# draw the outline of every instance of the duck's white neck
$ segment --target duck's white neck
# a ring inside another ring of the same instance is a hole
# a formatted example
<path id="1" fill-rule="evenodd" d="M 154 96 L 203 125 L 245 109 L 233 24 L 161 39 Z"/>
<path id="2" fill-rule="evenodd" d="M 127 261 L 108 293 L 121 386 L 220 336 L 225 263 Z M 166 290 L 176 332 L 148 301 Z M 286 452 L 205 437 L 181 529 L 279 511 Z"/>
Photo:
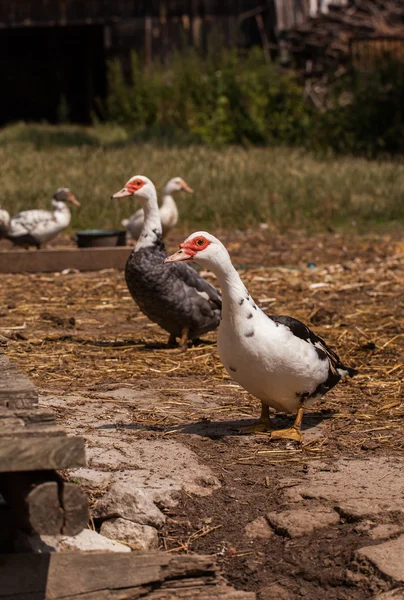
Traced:
<path id="1" fill-rule="evenodd" d="M 59 223 L 67 227 L 70 223 L 71 217 L 71 213 L 69 208 L 65 202 L 59 201 L 52 199 L 52 206 L 54 219 Z"/>
<path id="2" fill-rule="evenodd" d="M 229 312 L 233 312 L 233 309 L 242 305 L 247 297 L 249 297 L 249 293 L 246 287 L 242 281 L 238 273 L 232 264 L 230 257 L 226 251 L 215 263 L 214 265 L 209 265 L 208 267 L 217 277 L 222 293 L 222 311 L 224 316 Z"/>
<path id="3" fill-rule="evenodd" d="M 163 192 L 161 204 L 161 207 L 168 208 L 176 208 L 176 204 L 174 199 L 172 195 L 165 189 L 164 188 Z"/>
<path id="4" fill-rule="evenodd" d="M 151 246 L 162 237 L 162 229 L 160 215 L 159 213 L 156 190 L 148 192 L 143 198 L 144 220 L 142 229 L 138 240 L 136 244 L 135 250 Z"/>

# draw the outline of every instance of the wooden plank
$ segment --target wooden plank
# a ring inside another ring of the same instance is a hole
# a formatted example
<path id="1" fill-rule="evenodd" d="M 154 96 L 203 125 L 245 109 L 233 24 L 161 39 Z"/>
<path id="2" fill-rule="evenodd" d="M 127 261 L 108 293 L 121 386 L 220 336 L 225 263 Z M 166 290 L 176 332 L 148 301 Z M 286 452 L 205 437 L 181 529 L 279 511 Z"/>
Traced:
<path id="1" fill-rule="evenodd" d="M 124 247 L 98 248 L 84 248 L 80 249 L 76 248 L 32 250 L 13 250 L 0 252 L 0 273 L 45 272 L 58 272 L 68 269 L 76 269 L 82 271 L 90 271 L 106 269 L 124 269 L 127 260 L 132 248 L 128 246 Z"/>
<path id="2" fill-rule="evenodd" d="M 22 437 L 43 435 L 50 436 L 62 436 L 66 435 L 65 431 L 56 424 L 55 415 L 53 411 L 36 408 L 32 409 L 11 409 L 0 405 L 0 437 L 5 436 Z"/>
<path id="3" fill-rule="evenodd" d="M 1 352 L 0 357 L 0 406 L 2 405 L 11 408 L 31 408 L 38 403 L 38 394 L 34 385 L 18 367 L 3 354 Z"/>
<path id="4" fill-rule="evenodd" d="M 55 414 L 52 410 L 39 408 L 27 409 L 11 409 L 0 405 L 0 435 L 8 429 L 13 427 L 13 424 L 18 424 L 19 427 L 23 427 L 39 429 L 55 425 L 56 422 L 55 418 Z"/>
<path id="5" fill-rule="evenodd" d="M 44 600 L 59 600 L 63 598 L 71 600 L 134 600 L 139 597 L 154 600 L 255 600 L 255 593 L 238 592 L 226 585 L 213 558 L 205 556 L 193 555 L 175 556 L 160 552 L 139 554 L 131 553 L 55 553 L 48 555 L 32 555 L 28 554 L 0 555 L 0 600 L 13 600 L 26 597 L 32 598 L 42 592 Z"/>
<path id="6" fill-rule="evenodd" d="M 26 471 L 41 470 L 52 470 L 56 469 L 77 467 L 86 465 L 85 455 L 84 440 L 78 437 L 58 436 L 40 436 L 34 437 L 0 437 L 0 472 Z"/>
<path id="7" fill-rule="evenodd" d="M 75 535 L 81 532 L 88 524 L 88 500 L 83 490 L 77 485 L 63 481 L 55 471 L 32 471 L 28 472 L 0 473 L 0 492 L 11 509 L 13 522 L 16 529 L 32 531 L 40 535 Z"/>

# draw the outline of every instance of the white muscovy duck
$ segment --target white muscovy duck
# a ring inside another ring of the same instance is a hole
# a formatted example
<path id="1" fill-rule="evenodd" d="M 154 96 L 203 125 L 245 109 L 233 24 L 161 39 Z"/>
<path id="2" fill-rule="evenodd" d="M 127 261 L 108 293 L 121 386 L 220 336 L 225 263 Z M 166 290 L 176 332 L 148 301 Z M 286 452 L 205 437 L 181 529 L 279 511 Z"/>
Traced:
<path id="1" fill-rule="evenodd" d="M 10 216 L 8 212 L 0 207 L 0 239 L 6 235 L 8 231 L 10 223 Z"/>
<path id="2" fill-rule="evenodd" d="M 264 431 L 273 427 L 269 417 L 269 406 L 278 411 L 297 414 L 293 427 L 271 432 L 271 437 L 291 439 L 299 442 L 303 439 L 300 430 L 304 407 L 321 397 L 339 382 L 342 377 L 355 375 L 357 371 L 343 365 L 336 353 L 327 346 L 325 342 L 298 320 L 285 316 L 267 316 L 255 303 L 232 264 L 230 257 L 225 247 L 218 239 L 206 232 L 197 232 L 188 237 L 180 246 L 180 250 L 166 259 L 166 263 L 191 260 L 212 271 L 218 278 L 222 293 L 222 316 L 218 336 L 218 350 L 222 363 L 231 377 L 250 393 L 259 399 L 262 405 L 260 423 L 250 431 Z"/>
<path id="3" fill-rule="evenodd" d="M 178 222 L 178 210 L 173 196 L 174 192 L 185 191 L 192 194 L 194 192 L 182 178 L 176 177 L 169 180 L 165 186 L 162 193 L 162 201 L 159 209 L 163 239 L 167 234 Z M 141 207 L 129 219 L 125 219 L 120 223 L 125 226 L 133 239 L 138 239 L 142 230 L 144 219 L 144 212 Z"/>
<path id="4" fill-rule="evenodd" d="M 70 224 L 71 218 L 71 212 L 66 203 L 70 202 L 76 206 L 80 206 L 80 202 L 75 197 L 68 188 L 59 188 L 54 194 L 52 198 L 52 211 L 48 211 L 41 209 L 34 209 L 20 212 L 15 216 L 11 218 L 9 228 L 5 237 L 15 244 L 23 246 L 36 246 L 39 250 L 42 244 L 54 238 Z"/>
<path id="5" fill-rule="evenodd" d="M 155 186 L 147 177 L 138 175 L 131 178 L 120 191 L 114 194 L 111 198 L 121 198 L 134 196 L 141 201 L 144 211 L 144 222 L 141 233 L 134 249 L 128 259 L 125 270 L 126 283 L 133 298 L 143 313 L 152 321 L 156 323 L 170 334 L 168 344 L 173 345 L 180 337 L 180 347 L 187 349 L 188 340 L 196 340 L 203 334 L 216 329 L 220 323 L 221 303 L 220 292 L 200 276 L 188 265 L 174 264 L 167 267 L 163 264 L 167 256 L 162 236 L 162 230 Z"/>

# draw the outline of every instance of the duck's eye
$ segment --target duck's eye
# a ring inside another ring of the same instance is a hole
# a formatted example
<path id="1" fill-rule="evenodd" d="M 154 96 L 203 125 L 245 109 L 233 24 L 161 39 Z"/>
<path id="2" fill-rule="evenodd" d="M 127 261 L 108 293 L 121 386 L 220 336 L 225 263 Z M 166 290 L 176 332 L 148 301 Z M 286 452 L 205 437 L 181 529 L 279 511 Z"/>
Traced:
<path id="1" fill-rule="evenodd" d="M 203 238 L 199 238 L 196 243 L 197 243 L 198 246 L 203 246 L 205 244 L 205 240 Z"/>

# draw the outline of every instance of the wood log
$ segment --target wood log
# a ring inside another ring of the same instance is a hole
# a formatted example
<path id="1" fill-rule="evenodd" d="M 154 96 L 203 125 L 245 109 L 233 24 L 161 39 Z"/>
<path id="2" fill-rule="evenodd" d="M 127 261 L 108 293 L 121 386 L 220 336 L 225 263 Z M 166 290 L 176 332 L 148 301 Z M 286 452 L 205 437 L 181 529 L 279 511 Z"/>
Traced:
<path id="1" fill-rule="evenodd" d="M 159 552 L 141 554 L 129 553 L 55 553 L 48 555 L 32 555 L 28 554 L 0 555 L 0 600 L 16 600 L 40 598 L 47 600 L 58 600 L 62 598 L 70 600 L 135 600 L 139 598 L 150 600 L 255 600 L 255 593 L 237 591 L 227 586 L 214 559 L 206 556 L 192 555 L 175 556 Z"/>
<path id="2" fill-rule="evenodd" d="M 81 271 L 92 271 L 110 268 L 119 269 L 124 269 L 127 260 L 132 248 L 130 247 L 111 247 L 107 248 L 78 248 L 48 249 L 27 251 L 13 250 L 0 252 L 0 273 L 47 272 L 59 272 L 65 269 L 77 269 Z"/>
<path id="3" fill-rule="evenodd" d="M 0 405 L 12 408 L 32 408 L 38 403 L 38 394 L 33 384 L 19 368 L 2 353 L 0 355 Z"/>
<path id="4" fill-rule="evenodd" d="M 88 522 L 88 502 L 84 491 L 78 486 L 72 483 L 64 482 L 54 471 L 7 473 L 0 474 L 0 491 L 12 511 L 14 527 L 20 529 L 32 531 L 41 535 L 76 535 L 85 528 Z"/>
<path id="5" fill-rule="evenodd" d="M 69 437 L 65 435 L 46 436 L 40 435 L 33 437 L 21 437 L 13 435 L 11 436 L 0 436 L 0 473 L 25 471 L 48 470 L 55 470 L 63 468 L 69 468 L 86 466 L 84 440 L 78 437 Z"/>
<path id="6" fill-rule="evenodd" d="M 64 482 L 62 487 L 61 496 L 61 500 L 64 518 L 62 532 L 65 535 L 73 536 L 81 532 L 87 525 L 89 518 L 88 500 L 86 495 L 82 489 L 77 485 L 73 483 L 68 483 Z"/>

